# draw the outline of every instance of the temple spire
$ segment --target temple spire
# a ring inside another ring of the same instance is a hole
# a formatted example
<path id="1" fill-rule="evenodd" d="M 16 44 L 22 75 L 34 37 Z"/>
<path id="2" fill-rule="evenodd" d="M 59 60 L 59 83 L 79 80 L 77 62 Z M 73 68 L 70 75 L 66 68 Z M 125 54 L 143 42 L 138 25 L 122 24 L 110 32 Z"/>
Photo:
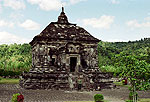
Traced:
<path id="1" fill-rule="evenodd" d="M 62 12 L 64 12 L 64 7 L 62 7 Z"/>
<path id="2" fill-rule="evenodd" d="M 58 16 L 58 21 L 56 22 L 61 23 L 65 23 L 65 24 L 69 23 L 68 20 L 68 19 L 64 12 L 64 7 L 62 5 L 62 13 L 61 11 L 59 18 Z"/>

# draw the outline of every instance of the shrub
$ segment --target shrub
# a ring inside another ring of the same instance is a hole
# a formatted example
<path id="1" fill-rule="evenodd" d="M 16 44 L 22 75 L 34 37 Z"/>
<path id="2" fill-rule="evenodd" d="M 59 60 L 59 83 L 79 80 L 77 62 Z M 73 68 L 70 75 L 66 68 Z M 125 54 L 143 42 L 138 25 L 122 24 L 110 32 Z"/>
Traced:
<path id="1" fill-rule="evenodd" d="M 13 94 L 13 96 L 11 100 L 13 102 L 19 102 L 17 100 L 17 96 L 21 95 L 18 93 L 15 94 Z"/>
<path id="2" fill-rule="evenodd" d="M 17 76 L 21 75 L 22 72 L 20 71 L 10 71 L 2 69 L 0 69 L 0 76 L 16 76 L 17 74 Z"/>
<path id="3" fill-rule="evenodd" d="M 102 102 L 102 101 L 104 98 L 102 94 L 96 94 L 94 97 L 95 102 Z"/>
<path id="4" fill-rule="evenodd" d="M 13 96 L 11 100 L 13 102 L 23 102 L 24 98 L 24 96 L 22 94 L 18 93 L 14 94 L 13 95 Z"/>

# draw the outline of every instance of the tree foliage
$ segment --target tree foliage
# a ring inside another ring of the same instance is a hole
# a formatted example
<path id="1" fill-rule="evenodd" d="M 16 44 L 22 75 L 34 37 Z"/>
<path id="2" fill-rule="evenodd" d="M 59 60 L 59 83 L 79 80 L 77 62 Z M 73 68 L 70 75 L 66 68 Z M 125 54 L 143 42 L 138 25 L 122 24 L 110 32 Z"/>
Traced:
<path id="1" fill-rule="evenodd" d="M 98 48 L 99 56 L 98 55 L 99 61 L 99 65 L 100 69 L 104 70 L 104 67 L 111 66 L 111 69 L 115 71 L 114 72 L 118 71 L 119 73 L 119 70 L 122 71 L 118 68 L 121 68 L 119 65 L 116 69 L 116 65 L 119 64 L 123 64 L 121 63 L 117 63 L 120 62 L 122 58 L 122 57 L 127 56 L 133 56 L 138 60 L 143 60 L 147 63 L 150 64 L 150 38 L 146 38 L 142 39 L 138 41 L 120 42 L 102 42 L 104 41 L 99 42 Z M 114 70 L 115 69 L 117 70 Z"/>
<path id="2" fill-rule="evenodd" d="M 136 102 L 137 100 L 136 95 L 137 97 L 137 93 L 136 90 L 150 90 L 150 38 L 147 38 L 136 41 L 130 42 L 132 41 L 126 42 L 117 42 L 113 43 L 109 42 L 100 42 L 98 47 L 99 55 L 99 66 L 101 71 L 110 72 L 114 72 L 114 75 L 117 76 L 124 78 L 124 77 L 128 78 L 131 84 L 130 90 L 131 92 L 129 93 L 133 93 L 133 102 Z"/>
<path id="3" fill-rule="evenodd" d="M 31 48 L 32 47 L 28 44 L 11 44 L 9 45 L 3 44 L 1 45 L 0 46 L 0 69 L 2 69 L 6 71 L 28 71 L 30 69 L 32 61 Z"/>

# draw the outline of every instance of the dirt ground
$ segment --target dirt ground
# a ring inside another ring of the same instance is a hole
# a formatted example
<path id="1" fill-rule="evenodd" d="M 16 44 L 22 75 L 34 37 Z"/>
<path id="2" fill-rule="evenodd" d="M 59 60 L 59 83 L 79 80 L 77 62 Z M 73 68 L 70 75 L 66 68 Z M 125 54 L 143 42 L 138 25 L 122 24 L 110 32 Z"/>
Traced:
<path id="1" fill-rule="evenodd" d="M 18 84 L 0 84 L 0 102 L 10 102 L 11 99 L 13 94 L 16 93 L 20 93 L 24 95 L 24 102 L 59 102 L 76 101 L 94 101 L 93 98 L 93 97 L 96 93 L 103 94 L 106 101 L 107 99 L 110 102 L 124 102 L 124 100 L 128 99 L 128 96 L 129 92 L 127 87 L 118 87 L 114 89 L 105 89 L 101 91 L 93 91 L 87 92 L 83 91 L 83 92 L 74 91 L 70 91 L 46 90 L 25 90 L 21 88 L 20 87 Z M 139 93 L 139 98 L 150 98 L 150 91 L 145 91 L 147 92 L 141 91 L 137 93 Z"/>

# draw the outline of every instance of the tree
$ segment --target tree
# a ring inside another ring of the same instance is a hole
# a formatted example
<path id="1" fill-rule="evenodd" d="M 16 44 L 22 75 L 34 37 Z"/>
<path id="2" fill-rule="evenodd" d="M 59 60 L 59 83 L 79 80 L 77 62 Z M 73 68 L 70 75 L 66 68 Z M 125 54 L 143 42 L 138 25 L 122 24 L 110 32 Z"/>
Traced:
<path id="1" fill-rule="evenodd" d="M 122 64 L 117 64 L 122 66 L 123 67 L 124 67 L 121 73 L 120 74 L 121 77 L 126 77 L 130 80 L 131 84 L 130 91 L 133 92 L 133 102 L 137 102 L 136 93 L 137 93 L 136 90 L 146 90 L 150 89 L 150 65 L 143 60 L 139 60 L 135 58 L 137 57 L 133 56 L 123 56 L 121 60 L 118 62 Z"/>

